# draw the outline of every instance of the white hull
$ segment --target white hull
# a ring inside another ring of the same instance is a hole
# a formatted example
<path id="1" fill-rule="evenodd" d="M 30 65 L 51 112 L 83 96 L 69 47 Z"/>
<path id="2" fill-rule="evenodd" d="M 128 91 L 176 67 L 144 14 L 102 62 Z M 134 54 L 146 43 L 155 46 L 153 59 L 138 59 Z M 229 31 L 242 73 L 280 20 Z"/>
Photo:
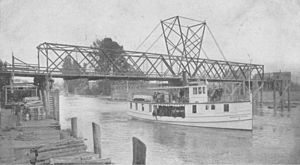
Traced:
<path id="1" fill-rule="evenodd" d="M 144 107 L 144 110 L 129 109 L 128 114 L 133 118 L 141 120 L 153 121 L 154 122 L 172 124 L 188 126 L 204 127 L 219 128 L 233 129 L 248 130 L 252 130 L 252 110 L 250 102 L 246 103 L 237 103 L 234 106 L 231 104 L 232 107 L 241 107 L 239 112 L 232 110 L 234 112 L 221 112 L 217 109 L 213 112 L 209 112 L 204 110 L 197 113 L 189 113 L 189 105 L 185 105 L 186 113 L 185 117 L 158 116 L 153 116 L 152 113 L 145 108 L 146 107 L 152 104 L 141 103 Z M 199 107 L 201 106 L 199 103 Z"/>

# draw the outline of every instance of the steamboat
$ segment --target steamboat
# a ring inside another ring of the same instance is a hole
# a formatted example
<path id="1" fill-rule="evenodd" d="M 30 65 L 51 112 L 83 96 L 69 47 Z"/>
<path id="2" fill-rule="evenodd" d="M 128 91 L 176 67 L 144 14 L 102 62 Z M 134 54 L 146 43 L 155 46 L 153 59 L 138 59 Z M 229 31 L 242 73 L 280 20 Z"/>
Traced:
<path id="1" fill-rule="evenodd" d="M 223 87 L 210 86 L 207 82 L 198 82 L 194 83 L 189 83 L 183 86 L 178 86 L 150 88 L 152 95 L 134 95 L 129 104 L 129 109 L 128 114 L 135 119 L 144 120 L 161 123 L 172 124 L 187 126 L 189 126 L 219 128 L 229 129 L 252 130 L 253 120 L 251 94 L 241 90 L 235 90 L 230 94 L 226 94 L 224 88 L 227 88 L 225 84 Z"/>

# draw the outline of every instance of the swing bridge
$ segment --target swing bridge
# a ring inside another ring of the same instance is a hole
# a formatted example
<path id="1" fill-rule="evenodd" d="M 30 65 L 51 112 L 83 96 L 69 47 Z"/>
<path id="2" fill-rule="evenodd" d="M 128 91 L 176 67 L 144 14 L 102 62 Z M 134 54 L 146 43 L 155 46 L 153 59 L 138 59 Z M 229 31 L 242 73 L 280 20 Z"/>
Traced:
<path id="1" fill-rule="evenodd" d="M 163 38 L 167 53 L 152 53 L 148 50 L 144 51 L 114 50 L 89 46 L 83 46 L 45 42 L 37 45 L 37 64 L 29 64 L 12 55 L 12 63 L 1 69 L 0 75 L 10 75 L 24 77 L 30 77 L 49 76 L 53 78 L 62 78 L 66 80 L 84 78 L 90 80 L 106 79 L 113 80 L 125 80 L 166 81 L 178 81 L 182 80 L 182 75 L 184 72 L 189 80 L 226 81 L 231 82 L 254 81 L 263 81 L 264 75 L 264 66 L 257 64 L 235 62 L 227 60 L 215 38 L 205 21 L 199 21 L 184 17 L 176 16 L 161 21 L 158 25 L 162 27 L 162 32 L 157 39 Z M 224 60 L 214 60 L 209 58 L 204 48 L 204 36 L 207 32 L 211 35 L 216 46 Z M 72 62 L 73 67 L 65 67 L 68 60 Z M 150 33 L 146 40 L 152 34 Z"/>

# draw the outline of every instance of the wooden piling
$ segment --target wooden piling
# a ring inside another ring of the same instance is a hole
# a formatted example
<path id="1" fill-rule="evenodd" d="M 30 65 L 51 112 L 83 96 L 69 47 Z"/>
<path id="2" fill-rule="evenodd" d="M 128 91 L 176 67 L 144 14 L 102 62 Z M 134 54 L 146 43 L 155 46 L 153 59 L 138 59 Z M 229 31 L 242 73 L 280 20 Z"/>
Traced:
<path id="1" fill-rule="evenodd" d="M 71 117 L 71 129 L 72 133 L 71 133 L 74 138 L 77 138 L 78 137 L 77 124 L 77 117 L 73 117 L 72 119 Z"/>
<path id="2" fill-rule="evenodd" d="M 280 93 L 280 103 L 281 111 L 283 111 L 284 105 L 283 106 L 284 102 L 284 95 L 283 84 L 283 80 L 281 80 L 280 83 L 280 91 L 279 89 Z"/>
<path id="3" fill-rule="evenodd" d="M 100 126 L 97 124 L 93 122 L 92 124 L 93 136 L 93 137 L 94 153 L 97 154 L 99 154 L 99 158 L 101 158 L 101 145 L 100 130 Z"/>
<path id="4" fill-rule="evenodd" d="M 263 94 L 264 86 L 263 85 L 265 84 L 261 84 L 262 86 L 260 90 L 260 106 L 264 105 L 263 104 Z M 262 81 L 261 83 L 263 83 Z"/>
<path id="5" fill-rule="evenodd" d="M 133 163 L 131 164 L 136 165 L 145 165 L 146 163 L 146 145 L 141 141 L 137 138 L 135 137 L 132 138 L 133 144 Z"/>
<path id="6" fill-rule="evenodd" d="M 290 111 L 290 85 L 287 90 L 287 94 L 288 96 L 287 95 L 288 99 L 288 111 Z"/>
<path id="7" fill-rule="evenodd" d="M 277 110 L 276 103 L 276 80 L 274 80 L 273 83 L 273 105 L 275 112 Z"/>

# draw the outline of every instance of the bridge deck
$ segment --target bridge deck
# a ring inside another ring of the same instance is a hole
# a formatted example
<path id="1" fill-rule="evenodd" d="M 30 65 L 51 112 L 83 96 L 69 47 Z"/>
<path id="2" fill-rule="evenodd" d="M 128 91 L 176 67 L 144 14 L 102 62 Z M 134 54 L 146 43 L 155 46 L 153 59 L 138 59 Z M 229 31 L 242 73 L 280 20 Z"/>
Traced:
<path id="1" fill-rule="evenodd" d="M 9 66 L 0 70 L 0 75 L 10 76 L 13 74 L 14 76 L 23 77 L 36 77 L 49 75 L 53 78 L 62 78 L 67 80 L 76 79 L 101 80 L 99 79 L 121 80 L 135 80 L 156 81 L 171 81 L 178 80 L 178 81 L 182 79 L 182 77 L 178 76 L 177 77 L 166 75 L 168 76 L 161 77 L 163 76 L 158 76 L 154 74 L 152 75 L 146 75 L 130 73 L 125 74 L 119 73 L 108 74 L 108 73 L 87 72 L 75 73 L 65 73 L 56 71 L 51 73 L 52 74 L 48 74 L 45 68 L 43 69 L 39 69 L 27 66 L 20 66 L 16 67 Z M 189 80 L 197 80 L 218 81 L 241 82 L 241 80 L 229 79 L 222 79 L 224 80 L 216 79 L 215 79 L 193 78 L 189 78 Z"/>

